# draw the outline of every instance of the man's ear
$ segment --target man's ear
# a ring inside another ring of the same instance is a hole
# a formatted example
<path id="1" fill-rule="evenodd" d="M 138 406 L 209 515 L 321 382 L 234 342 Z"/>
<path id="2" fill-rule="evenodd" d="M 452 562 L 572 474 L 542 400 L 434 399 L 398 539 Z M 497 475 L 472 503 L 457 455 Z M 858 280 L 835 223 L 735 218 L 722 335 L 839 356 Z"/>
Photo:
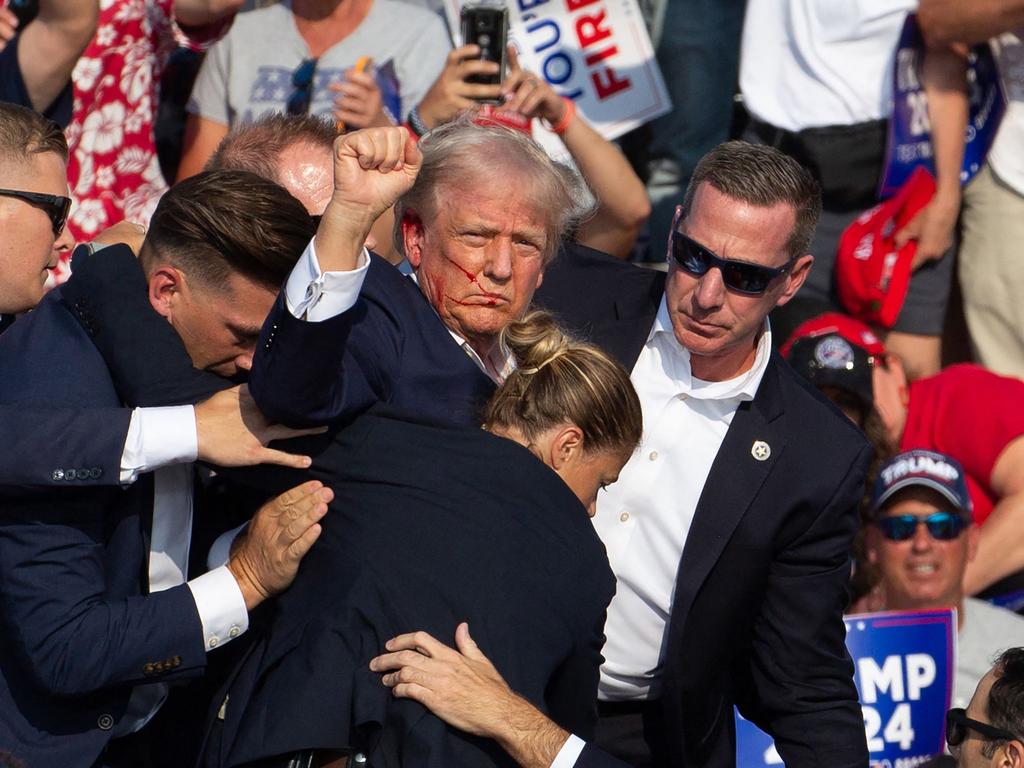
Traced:
<path id="1" fill-rule="evenodd" d="M 549 447 L 549 457 L 550 466 L 557 471 L 563 468 L 566 464 L 579 458 L 583 451 L 583 437 L 582 430 L 574 424 L 568 424 L 557 428 Z"/>
<path id="2" fill-rule="evenodd" d="M 1002 759 L 998 764 L 1007 768 L 1024 768 L 1024 744 L 1019 740 L 1015 739 L 1005 743 L 1001 748 L 1002 754 Z"/>
<path id="3" fill-rule="evenodd" d="M 404 213 L 401 223 L 401 228 L 403 244 L 403 248 L 406 258 L 414 270 L 420 268 L 425 238 L 425 230 L 422 220 L 416 212 L 408 210 Z"/>
<path id="4" fill-rule="evenodd" d="M 185 279 L 183 274 L 176 268 L 167 264 L 162 264 L 153 269 L 150 273 L 148 279 L 148 293 L 150 302 L 156 312 L 169 320 L 172 319 L 174 309 L 184 287 Z"/>
<path id="5" fill-rule="evenodd" d="M 807 278 L 814 261 L 813 255 L 809 254 L 805 254 L 795 260 L 794 264 L 787 273 L 785 277 L 785 288 L 783 292 L 776 303 L 776 306 L 781 306 L 789 302 L 802 286 Z"/>

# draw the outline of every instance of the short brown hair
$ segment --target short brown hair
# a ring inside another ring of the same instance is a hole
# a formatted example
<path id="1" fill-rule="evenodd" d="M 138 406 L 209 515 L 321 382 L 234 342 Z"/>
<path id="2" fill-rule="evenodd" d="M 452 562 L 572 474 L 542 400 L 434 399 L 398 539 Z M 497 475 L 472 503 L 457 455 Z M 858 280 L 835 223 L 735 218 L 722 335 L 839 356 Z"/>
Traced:
<path id="1" fill-rule="evenodd" d="M 315 233 L 314 222 L 300 202 L 275 182 L 246 171 L 206 171 L 176 184 L 162 198 L 152 218 L 141 254 L 143 265 L 148 269 L 156 259 L 165 259 L 211 287 L 224 286 L 231 273 L 238 273 L 252 280 L 275 288 L 281 285 Z"/>
<path id="2" fill-rule="evenodd" d="M 337 134 L 334 124 L 324 118 L 308 115 L 272 114 L 254 122 L 235 127 L 226 135 L 205 165 L 205 171 L 230 169 L 249 171 L 265 178 L 279 181 L 279 159 L 284 150 L 295 145 L 304 144 L 331 150 Z"/>
<path id="3" fill-rule="evenodd" d="M 639 399 L 624 368 L 596 347 L 572 339 L 560 329 L 551 315 L 542 311 L 534 311 L 505 328 L 502 337 L 517 361 L 518 367 L 498 389 L 486 409 L 485 422 L 488 428 L 513 429 L 530 442 L 550 429 L 570 421 L 583 431 L 585 452 L 612 450 L 632 451 L 639 442 L 642 432 L 642 413 Z"/>
<path id="4" fill-rule="evenodd" d="M 510 185 L 509 174 L 519 172 L 532 186 L 516 191 L 525 199 L 531 199 L 538 210 L 547 216 L 547 239 L 546 262 L 553 258 L 561 238 L 591 212 L 594 202 L 585 184 L 575 171 L 551 159 L 541 146 L 523 132 L 494 123 L 476 124 L 469 115 L 463 115 L 428 132 L 418 144 L 424 159 L 414 184 L 395 204 L 394 237 L 396 248 L 405 256 L 401 227 L 406 213 L 413 210 L 425 223 L 431 221 L 436 215 L 445 190 L 485 183 L 495 186 Z"/>
<path id="5" fill-rule="evenodd" d="M 772 147 L 739 141 L 730 141 L 717 146 L 701 159 L 691 177 L 683 202 L 683 216 L 689 214 L 697 190 L 705 181 L 727 196 L 751 205 L 769 207 L 783 202 L 795 208 L 795 224 L 787 245 L 791 257 L 796 258 L 808 252 L 822 208 L 820 187 L 808 171 L 795 160 Z"/>
<path id="6" fill-rule="evenodd" d="M 68 157 L 68 147 L 64 134 L 57 124 L 30 109 L 14 104 L 0 102 L 0 157 L 5 161 L 24 161 L 29 159 L 30 155 L 52 152 L 60 156 L 66 164 Z"/>

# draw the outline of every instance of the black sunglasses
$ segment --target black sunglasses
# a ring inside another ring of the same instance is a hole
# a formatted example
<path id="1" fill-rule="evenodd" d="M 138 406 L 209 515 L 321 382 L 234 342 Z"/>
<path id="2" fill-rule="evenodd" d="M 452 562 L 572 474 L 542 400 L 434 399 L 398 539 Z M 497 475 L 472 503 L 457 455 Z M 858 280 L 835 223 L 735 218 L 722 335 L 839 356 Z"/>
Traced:
<path id="1" fill-rule="evenodd" d="M 1024 741 L 1021 737 L 997 727 L 971 719 L 966 716 L 966 710 L 962 708 L 953 708 L 946 713 L 946 721 L 945 736 L 947 744 L 951 748 L 960 746 L 967 737 L 967 731 L 972 730 L 979 734 L 985 741 Z"/>
<path id="2" fill-rule="evenodd" d="M 55 237 L 59 236 L 63 230 L 68 217 L 72 202 L 69 197 L 6 189 L 0 189 L 0 196 L 5 196 L 18 198 L 40 207 L 45 211 L 50 219 Z"/>
<path id="3" fill-rule="evenodd" d="M 793 266 L 794 258 L 781 267 L 775 268 L 746 262 L 720 258 L 715 253 L 678 230 L 673 230 L 671 238 L 671 256 L 677 265 L 692 276 L 704 276 L 713 266 L 720 270 L 723 281 L 728 288 L 738 293 L 754 296 L 762 295 L 774 279 L 786 273 Z"/>
<path id="4" fill-rule="evenodd" d="M 945 541 L 956 539 L 964 530 L 968 524 L 967 520 L 959 514 L 947 511 L 940 511 L 924 517 L 919 517 L 911 514 L 883 517 L 873 522 L 881 531 L 884 537 L 893 541 L 904 541 L 910 539 L 916 532 L 918 524 L 924 524 L 932 538 Z"/>
<path id="5" fill-rule="evenodd" d="M 308 114 L 312 99 L 316 68 L 318 62 L 318 58 L 309 58 L 302 61 L 294 71 L 291 80 L 294 90 L 286 102 L 286 110 L 288 115 L 303 115 Z"/>

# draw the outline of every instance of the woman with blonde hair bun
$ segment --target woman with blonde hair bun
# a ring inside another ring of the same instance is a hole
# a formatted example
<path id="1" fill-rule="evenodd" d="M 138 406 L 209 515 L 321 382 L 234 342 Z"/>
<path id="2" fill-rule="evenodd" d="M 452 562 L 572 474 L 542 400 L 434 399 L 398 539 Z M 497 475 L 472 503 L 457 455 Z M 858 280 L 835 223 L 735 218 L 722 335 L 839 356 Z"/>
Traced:
<path id="1" fill-rule="evenodd" d="M 214 702 L 215 717 L 207 741 L 203 766 L 284 766 L 301 754 L 310 765 L 329 766 L 358 750 L 372 766 L 508 765 L 498 745 L 452 729 L 415 701 L 394 698 L 368 666 L 389 638 L 418 629 L 449 638 L 461 622 L 470 621 L 475 639 L 514 689 L 567 729 L 585 738 L 592 733 L 605 611 L 615 589 L 604 549 L 588 518 L 600 487 L 613 482 L 641 438 L 642 412 L 627 372 L 595 347 L 571 340 L 546 313 L 534 312 L 508 328 L 503 337 L 519 366 L 500 386 L 482 415 L 485 430 L 444 424 L 377 406 L 310 452 L 315 461 L 310 473 L 335 492 L 320 538 L 306 557 L 293 586 L 276 600 L 273 615 Z M 281 482 L 295 484 L 291 469 Z"/>

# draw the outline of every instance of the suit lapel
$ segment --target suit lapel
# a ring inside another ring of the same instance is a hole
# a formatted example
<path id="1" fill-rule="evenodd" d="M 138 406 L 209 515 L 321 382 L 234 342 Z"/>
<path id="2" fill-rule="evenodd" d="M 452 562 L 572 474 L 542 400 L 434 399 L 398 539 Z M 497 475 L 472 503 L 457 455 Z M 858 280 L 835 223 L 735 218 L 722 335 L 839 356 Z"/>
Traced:
<path id="1" fill-rule="evenodd" d="M 783 420 L 779 419 L 783 412 L 777 366 L 778 362 L 773 355 L 754 400 L 742 403 L 736 413 L 705 482 L 686 541 L 678 570 L 670 633 L 674 637 L 685 625 L 687 614 L 699 589 L 717 562 L 737 526 L 786 448 L 786 434 Z M 765 457 L 765 445 L 770 455 Z"/>
<path id="2" fill-rule="evenodd" d="M 628 304 L 620 299 L 614 302 L 615 318 L 604 322 L 597 321 L 592 324 L 591 340 L 619 362 L 630 372 L 646 342 L 658 310 L 658 303 L 639 306 Z"/>

